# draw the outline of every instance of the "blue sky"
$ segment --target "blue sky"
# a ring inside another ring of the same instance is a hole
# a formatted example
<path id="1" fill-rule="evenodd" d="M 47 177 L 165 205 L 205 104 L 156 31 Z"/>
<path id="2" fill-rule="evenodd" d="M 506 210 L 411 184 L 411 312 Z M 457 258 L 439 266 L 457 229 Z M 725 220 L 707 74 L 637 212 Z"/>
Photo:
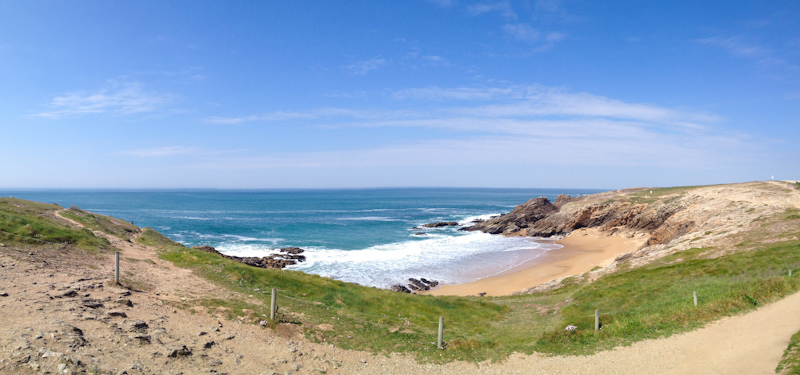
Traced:
<path id="1" fill-rule="evenodd" d="M 800 179 L 800 3 L 796 1 L 598 1 L 564 0 L 505 1 L 400 1 L 131 1 L 0 1 L 0 188 L 329 188 L 407 186 L 605 188 L 709 184 L 771 179 Z"/>

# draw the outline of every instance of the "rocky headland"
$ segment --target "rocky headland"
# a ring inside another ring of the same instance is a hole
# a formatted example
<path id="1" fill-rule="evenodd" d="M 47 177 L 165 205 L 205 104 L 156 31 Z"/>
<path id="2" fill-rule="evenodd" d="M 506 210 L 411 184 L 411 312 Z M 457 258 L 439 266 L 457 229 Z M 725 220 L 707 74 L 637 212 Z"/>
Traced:
<path id="1" fill-rule="evenodd" d="M 729 247 L 742 239 L 736 235 L 752 229 L 754 225 L 759 225 L 759 219 L 769 217 L 800 207 L 796 192 L 797 187 L 790 183 L 779 181 L 768 181 L 714 186 L 669 188 L 631 188 L 575 197 L 560 194 L 553 203 L 545 197 L 534 198 L 516 207 L 509 213 L 460 229 L 467 231 L 477 231 L 508 236 L 544 237 L 558 239 L 572 234 L 580 229 L 591 229 L 603 236 L 617 236 L 625 238 L 646 237 L 643 245 L 634 251 L 623 255 L 606 268 L 592 272 L 590 277 L 595 278 L 615 270 L 621 263 L 630 262 L 629 266 L 637 266 L 667 255 L 694 247 Z M 541 286 L 529 290 L 537 290 L 557 285 L 559 279 Z M 795 199 L 787 199 L 787 192 L 793 192 L 790 196 Z M 715 257 L 721 254 L 708 254 Z"/>

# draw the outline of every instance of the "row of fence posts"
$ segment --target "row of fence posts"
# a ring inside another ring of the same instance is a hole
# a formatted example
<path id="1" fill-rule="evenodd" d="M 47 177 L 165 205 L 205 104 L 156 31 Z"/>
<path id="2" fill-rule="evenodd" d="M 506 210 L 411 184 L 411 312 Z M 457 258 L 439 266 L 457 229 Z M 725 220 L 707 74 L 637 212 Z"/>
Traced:
<path id="1" fill-rule="evenodd" d="M 270 313 L 269 318 L 272 322 L 276 319 L 277 307 L 277 288 L 271 288 Z M 438 327 L 437 348 L 444 350 L 443 344 L 444 316 L 439 317 Z M 119 258 L 119 252 L 115 252 L 115 283 L 120 286 L 119 277 L 120 273 Z M 600 326 L 600 314 L 599 309 L 595 309 L 595 315 L 594 330 L 599 332 Z M 696 308 L 698 305 L 698 301 L 697 292 L 693 290 L 693 303 Z M 788 276 L 792 277 L 792 270 L 788 269 Z"/>

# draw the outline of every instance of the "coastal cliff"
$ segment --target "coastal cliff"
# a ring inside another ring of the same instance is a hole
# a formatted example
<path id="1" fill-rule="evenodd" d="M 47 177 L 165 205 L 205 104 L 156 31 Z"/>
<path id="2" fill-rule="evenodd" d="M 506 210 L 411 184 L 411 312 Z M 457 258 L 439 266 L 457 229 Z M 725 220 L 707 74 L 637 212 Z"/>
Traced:
<path id="1" fill-rule="evenodd" d="M 597 277 L 614 270 L 620 263 L 633 261 L 632 266 L 643 264 L 660 257 L 691 248 L 730 248 L 743 239 L 738 234 L 760 226 L 762 219 L 799 209 L 800 201 L 796 185 L 778 181 L 769 181 L 714 186 L 666 188 L 632 188 L 576 197 L 561 195 L 553 202 L 543 197 L 535 198 L 517 206 L 510 212 L 462 229 L 468 231 L 477 231 L 508 236 L 520 236 L 561 238 L 577 233 L 579 229 L 591 229 L 604 236 L 618 236 L 626 238 L 647 236 L 647 240 L 637 250 L 619 257 L 606 269 L 593 272 Z M 778 231 L 786 228 L 773 228 Z"/>

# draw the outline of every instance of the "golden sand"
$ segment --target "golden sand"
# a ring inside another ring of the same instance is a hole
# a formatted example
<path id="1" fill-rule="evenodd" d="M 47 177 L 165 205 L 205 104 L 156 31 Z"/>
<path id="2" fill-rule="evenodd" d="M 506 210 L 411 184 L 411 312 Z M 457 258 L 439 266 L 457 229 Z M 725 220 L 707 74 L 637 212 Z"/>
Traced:
<path id="1" fill-rule="evenodd" d="M 647 240 L 646 236 L 631 238 L 601 235 L 594 229 L 581 229 L 573 232 L 562 240 L 557 242 L 564 247 L 548 251 L 537 258 L 533 259 L 500 274 L 464 284 L 448 285 L 425 292 L 432 295 L 456 295 L 463 296 L 484 293 L 490 296 L 508 295 L 514 292 L 530 288 L 551 280 L 565 276 L 578 275 L 585 273 L 595 267 L 604 267 L 608 265 L 619 256 L 637 249 Z"/>

